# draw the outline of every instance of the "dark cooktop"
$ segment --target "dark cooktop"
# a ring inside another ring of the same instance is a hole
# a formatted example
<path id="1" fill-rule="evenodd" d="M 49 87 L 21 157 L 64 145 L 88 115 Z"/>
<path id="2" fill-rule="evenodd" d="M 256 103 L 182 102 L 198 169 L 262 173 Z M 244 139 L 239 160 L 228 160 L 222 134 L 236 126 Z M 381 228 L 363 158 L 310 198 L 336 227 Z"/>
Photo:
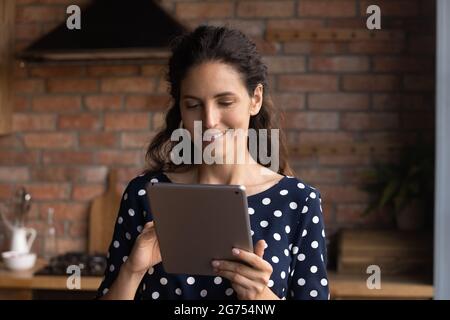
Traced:
<path id="1" fill-rule="evenodd" d="M 73 270 L 67 271 L 69 266 L 74 265 L 79 267 L 81 272 L 81 276 L 103 276 L 106 268 L 106 255 L 100 254 L 90 254 L 79 252 L 71 252 L 51 258 L 48 265 L 41 269 L 36 272 L 35 275 L 50 275 L 61 276 L 73 274 Z"/>

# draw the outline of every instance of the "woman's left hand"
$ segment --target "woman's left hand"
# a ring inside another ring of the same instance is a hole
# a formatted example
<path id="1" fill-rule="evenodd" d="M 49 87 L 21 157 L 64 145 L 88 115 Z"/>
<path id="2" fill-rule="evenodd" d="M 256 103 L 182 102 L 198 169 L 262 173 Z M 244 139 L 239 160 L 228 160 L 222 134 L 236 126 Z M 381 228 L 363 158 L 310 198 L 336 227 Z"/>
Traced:
<path id="1" fill-rule="evenodd" d="M 216 260 L 212 261 L 212 265 L 217 275 L 225 278 L 231 281 L 232 286 L 240 300 L 258 300 L 280 299 L 269 289 L 268 284 L 273 270 L 271 264 L 266 261 L 262 258 L 263 256 L 266 244 L 264 240 L 259 240 L 255 246 L 254 253 L 234 248 L 232 251 L 233 255 L 243 262 L 239 262 L 224 260 Z"/>

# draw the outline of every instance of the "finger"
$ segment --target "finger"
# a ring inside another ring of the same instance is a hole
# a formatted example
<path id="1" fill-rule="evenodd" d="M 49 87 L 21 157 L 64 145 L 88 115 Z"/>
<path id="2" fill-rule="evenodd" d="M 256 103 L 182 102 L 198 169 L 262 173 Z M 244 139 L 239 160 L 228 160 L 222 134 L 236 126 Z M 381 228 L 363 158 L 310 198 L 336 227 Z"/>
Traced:
<path id="1" fill-rule="evenodd" d="M 254 251 L 256 255 L 262 258 L 263 257 L 266 246 L 266 242 L 264 240 L 260 240 L 256 243 Z"/>
<path id="2" fill-rule="evenodd" d="M 267 262 L 261 257 L 254 253 L 234 248 L 232 251 L 233 255 L 240 260 L 252 267 L 265 271 L 269 271 L 271 266 L 268 262 Z M 259 240 L 256 247 L 258 246 Z M 259 250 L 261 249 L 256 248 Z"/>
<path id="3" fill-rule="evenodd" d="M 246 288 L 238 284 L 234 283 L 232 283 L 232 287 L 234 291 L 235 291 L 238 298 L 239 299 L 241 300 L 245 298 L 248 291 Z"/>
<path id="4" fill-rule="evenodd" d="M 253 280 L 262 279 L 261 275 L 262 271 L 255 269 L 241 263 L 237 262 L 224 260 L 219 260 L 221 261 L 213 261 L 213 264 L 212 264 L 214 268 L 220 271 L 226 271 L 236 273 Z"/>
<path id="5" fill-rule="evenodd" d="M 220 276 L 229 280 L 234 285 L 238 285 L 242 287 L 246 290 L 252 290 L 255 286 L 254 282 L 247 278 L 237 273 L 231 272 L 233 271 L 218 270 L 217 273 Z"/>

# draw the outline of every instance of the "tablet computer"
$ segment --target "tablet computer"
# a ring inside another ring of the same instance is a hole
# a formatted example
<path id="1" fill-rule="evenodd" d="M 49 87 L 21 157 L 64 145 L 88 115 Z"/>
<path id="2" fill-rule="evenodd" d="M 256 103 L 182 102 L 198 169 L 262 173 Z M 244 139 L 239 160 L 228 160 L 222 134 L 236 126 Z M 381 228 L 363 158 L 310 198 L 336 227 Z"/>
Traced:
<path id="1" fill-rule="evenodd" d="M 234 247 L 253 252 L 253 248 L 248 211 L 247 199 L 244 186 L 234 185 L 188 184 L 157 182 L 150 182 L 147 187 L 147 194 L 155 225 L 155 230 L 159 241 L 164 271 L 170 273 L 200 275 L 215 275 L 210 262 L 214 259 L 236 260 L 232 253 L 232 248 Z"/>

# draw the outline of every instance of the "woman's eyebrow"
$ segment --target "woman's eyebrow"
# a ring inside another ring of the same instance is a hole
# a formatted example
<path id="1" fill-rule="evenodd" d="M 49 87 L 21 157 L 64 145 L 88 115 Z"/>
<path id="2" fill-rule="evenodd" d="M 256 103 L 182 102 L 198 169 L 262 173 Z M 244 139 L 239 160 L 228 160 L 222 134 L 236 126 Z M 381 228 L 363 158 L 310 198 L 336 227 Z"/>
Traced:
<path id="1" fill-rule="evenodd" d="M 226 91 L 228 92 L 225 92 L 219 93 L 214 96 L 214 98 L 223 97 L 221 96 L 236 95 L 232 92 Z M 183 95 L 182 99 L 193 99 L 200 100 L 202 99 L 191 95 Z"/>

